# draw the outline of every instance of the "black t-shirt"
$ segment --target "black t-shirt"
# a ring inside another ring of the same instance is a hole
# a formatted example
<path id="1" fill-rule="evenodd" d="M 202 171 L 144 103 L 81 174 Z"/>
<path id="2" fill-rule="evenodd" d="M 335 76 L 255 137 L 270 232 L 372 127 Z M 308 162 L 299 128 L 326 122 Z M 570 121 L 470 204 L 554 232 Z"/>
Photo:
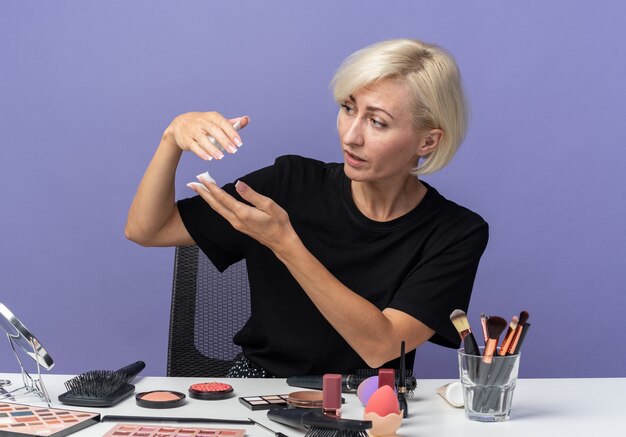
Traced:
<path id="1" fill-rule="evenodd" d="M 467 310 L 478 263 L 488 241 L 488 225 L 479 215 L 446 199 L 430 185 L 424 198 L 416 208 L 403 216 L 387 222 L 376 222 L 364 216 L 356 207 L 351 196 L 351 183 L 343 171 L 343 164 L 323 162 L 292 155 L 278 158 L 273 165 L 240 178 L 256 191 L 271 198 L 287 211 L 292 225 L 306 247 L 338 280 L 382 310 L 388 307 L 402 311 L 416 318 L 436 332 L 430 341 L 449 347 L 458 347 L 460 339 L 448 317 L 455 308 Z M 191 237 L 220 271 L 242 259 L 246 258 L 251 294 L 251 317 L 234 339 L 249 359 L 279 377 L 331 373 L 349 373 L 368 366 L 324 318 L 286 268 L 268 248 L 236 230 L 197 196 L 177 202 L 181 217 Z M 240 200 L 233 183 L 223 188 Z M 412 368 L 413 354 L 407 355 L 407 367 Z M 397 368 L 397 360 L 387 365 Z"/>

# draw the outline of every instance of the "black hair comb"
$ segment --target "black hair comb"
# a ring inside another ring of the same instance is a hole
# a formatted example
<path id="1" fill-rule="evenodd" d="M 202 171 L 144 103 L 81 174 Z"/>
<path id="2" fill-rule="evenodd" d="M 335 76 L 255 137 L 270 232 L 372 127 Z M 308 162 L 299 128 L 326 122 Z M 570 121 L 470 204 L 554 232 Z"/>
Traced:
<path id="1" fill-rule="evenodd" d="M 58 396 L 59 401 L 65 404 L 77 406 L 94 407 L 106 407 L 113 406 L 134 393 L 135 386 L 129 383 L 133 378 L 145 368 L 145 363 L 141 360 L 115 371 L 96 370 L 83 373 L 65 382 L 66 392 Z"/>
<path id="2" fill-rule="evenodd" d="M 267 417 L 271 420 L 288 426 L 309 428 L 304 437 L 368 437 L 367 430 L 372 428 L 372 421 L 344 419 L 330 416 L 324 414 L 318 410 L 310 410 L 294 408 L 290 409 L 275 409 L 267 411 Z"/>

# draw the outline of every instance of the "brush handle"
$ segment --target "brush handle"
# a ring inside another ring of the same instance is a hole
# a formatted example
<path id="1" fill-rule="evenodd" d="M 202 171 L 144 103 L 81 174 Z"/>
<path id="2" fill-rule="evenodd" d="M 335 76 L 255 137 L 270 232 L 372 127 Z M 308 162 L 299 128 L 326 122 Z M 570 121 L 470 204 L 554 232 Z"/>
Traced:
<path id="1" fill-rule="evenodd" d="M 509 363 L 509 364 L 500 366 L 493 378 L 494 385 L 499 386 L 509 379 L 511 373 L 514 367 L 515 363 Z M 507 356 L 519 354 L 522 345 L 527 332 L 531 324 L 527 323 L 523 325 L 520 337 L 517 343 L 514 354 L 507 354 Z M 489 395 L 485 403 L 488 408 L 495 408 L 499 398 L 498 393 L 494 390 Z M 491 377 L 489 382 L 492 381 Z"/>
<path id="2" fill-rule="evenodd" d="M 249 419 L 253 424 L 258 426 L 267 431 L 271 433 L 276 437 L 288 437 L 287 435 L 281 432 L 277 432 L 260 423 L 261 422 L 254 421 L 253 419 L 249 418 Z"/>
<path id="3" fill-rule="evenodd" d="M 169 417 L 147 416 L 113 415 L 105 415 L 101 417 L 101 422 L 105 422 L 109 421 L 116 422 L 133 422 L 137 421 L 144 422 L 159 422 L 166 423 L 170 422 L 179 423 L 201 423 L 224 424 L 240 424 L 251 425 L 255 423 L 251 420 L 227 419 L 202 418 L 184 417 Z"/>
<path id="4" fill-rule="evenodd" d="M 465 353 L 472 355 L 480 356 L 481 354 L 479 347 L 473 334 L 473 333 L 470 332 L 463 340 Z"/>
<path id="5" fill-rule="evenodd" d="M 128 378 L 129 381 L 142 371 L 145 367 L 145 362 L 141 361 L 136 362 L 121 368 L 116 371 L 116 372 L 120 373 L 124 373 L 128 375 L 129 379 Z"/>
<path id="6" fill-rule="evenodd" d="M 514 351 L 514 354 L 519 354 L 521 347 L 523 343 L 528 330 L 531 326 L 530 323 L 525 323 L 522 329 L 518 342 Z"/>
<path id="7" fill-rule="evenodd" d="M 480 356 L 482 355 L 478 345 L 475 338 L 471 332 L 464 337 L 463 341 L 464 351 L 467 355 Z M 468 364 L 468 370 L 469 376 L 471 380 L 476 380 L 479 376 L 479 368 L 473 360 L 468 358 L 470 360 Z"/>

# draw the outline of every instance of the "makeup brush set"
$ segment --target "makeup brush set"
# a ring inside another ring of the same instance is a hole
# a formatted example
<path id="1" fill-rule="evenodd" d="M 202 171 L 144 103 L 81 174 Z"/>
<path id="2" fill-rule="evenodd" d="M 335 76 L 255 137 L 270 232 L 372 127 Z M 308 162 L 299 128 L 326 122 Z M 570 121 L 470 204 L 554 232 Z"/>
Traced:
<path id="1" fill-rule="evenodd" d="M 507 357 L 518 357 L 530 325 L 528 321 L 529 315 L 528 311 L 521 311 L 519 316 L 512 316 L 510 323 L 500 316 L 491 316 L 481 313 L 480 317 L 484 346 L 481 350 L 478 345 L 465 312 L 458 309 L 451 313 L 450 318 L 461 338 L 463 345 L 463 351 L 466 356 L 482 357 L 478 359 L 467 359 L 467 377 L 475 386 L 471 402 L 473 411 L 484 413 L 492 412 L 498 409 L 502 387 L 509 381 L 514 368 L 519 362 L 515 359 L 503 359 Z"/>

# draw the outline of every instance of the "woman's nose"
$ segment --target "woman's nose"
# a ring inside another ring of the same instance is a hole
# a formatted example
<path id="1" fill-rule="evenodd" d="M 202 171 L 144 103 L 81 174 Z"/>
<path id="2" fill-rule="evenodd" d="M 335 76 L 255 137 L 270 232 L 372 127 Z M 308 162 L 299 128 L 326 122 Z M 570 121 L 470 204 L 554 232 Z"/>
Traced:
<path id="1" fill-rule="evenodd" d="M 347 120 L 346 123 L 346 129 L 344 134 L 343 141 L 346 144 L 359 146 L 363 144 L 364 139 L 363 134 L 363 130 L 362 121 L 357 117 Z"/>

